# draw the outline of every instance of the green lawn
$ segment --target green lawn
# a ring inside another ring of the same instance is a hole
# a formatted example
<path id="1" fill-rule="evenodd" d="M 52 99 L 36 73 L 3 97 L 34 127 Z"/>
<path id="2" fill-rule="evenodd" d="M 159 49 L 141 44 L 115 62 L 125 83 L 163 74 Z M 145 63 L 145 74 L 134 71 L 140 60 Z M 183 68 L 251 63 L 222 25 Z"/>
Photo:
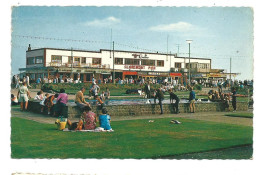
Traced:
<path id="1" fill-rule="evenodd" d="M 249 118 L 253 118 L 253 113 L 229 113 L 224 115 L 227 115 L 225 116 L 238 117 Z"/>
<path id="2" fill-rule="evenodd" d="M 147 120 L 112 121 L 111 125 L 115 132 L 105 133 L 67 132 L 58 131 L 55 124 L 44 124 L 24 119 L 11 117 L 11 124 L 12 129 L 11 134 L 11 157 L 14 158 L 99 158 L 134 158 L 138 159 L 145 158 L 154 158 L 177 155 L 187 153 L 201 152 L 241 145 L 252 144 L 253 128 L 245 126 L 226 124 L 179 118 L 182 124 L 177 125 L 169 124 L 170 118 L 157 119 L 152 123 Z"/>

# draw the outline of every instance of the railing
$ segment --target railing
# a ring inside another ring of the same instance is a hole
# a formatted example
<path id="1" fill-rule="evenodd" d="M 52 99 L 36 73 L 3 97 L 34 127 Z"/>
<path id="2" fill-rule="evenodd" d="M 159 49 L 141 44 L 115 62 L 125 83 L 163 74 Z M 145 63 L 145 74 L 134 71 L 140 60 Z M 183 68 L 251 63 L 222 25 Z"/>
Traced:
<path id="1" fill-rule="evenodd" d="M 100 64 L 84 63 L 86 64 L 78 63 L 72 63 L 74 64 L 68 63 L 61 63 L 55 62 L 51 62 L 46 66 L 55 67 L 59 67 L 63 68 L 66 67 L 70 68 L 72 67 L 77 68 L 81 67 L 84 68 L 82 67 L 95 68 L 102 68 L 107 69 L 105 68 L 110 68 L 110 65 L 108 64 Z"/>
<path id="2" fill-rule="evenodd" d="M 183 73 L 184 72 L 188 72 L 188 69 L 184 68 L 171 68 L 170 71 L 173 72 L 179 72 Z"/>
<path id="3" fill-rule="evenodd" d="M 210 69 L 208 68 L 190 68 L 190 72 L 195 73 L 205 73 L 210 72 Z M 171 72 L 175 72 L 188 73 L 189 71 L 189 69 L 187 68 L 171 68 Z"/>

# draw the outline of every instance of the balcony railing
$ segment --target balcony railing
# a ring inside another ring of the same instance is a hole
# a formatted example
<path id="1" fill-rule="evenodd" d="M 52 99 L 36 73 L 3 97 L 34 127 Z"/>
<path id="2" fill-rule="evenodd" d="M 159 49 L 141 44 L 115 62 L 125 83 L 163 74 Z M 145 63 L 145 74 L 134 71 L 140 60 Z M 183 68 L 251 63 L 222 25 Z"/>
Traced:
<path id="1" fill-rule="evenodd" d="M 108 64 L 100 64 L 84 63 L 86 64 L 78 63 L 62 63 L 54 62 L 50 62 L 49 65 L 46 66 L 53 67 L 60 67 L 62 68 L 67 67 L 72 68 L 70 67 L 81 68 L 79 67 L 85 68 L 83 67 L 90 68 L 102 68 L 107 69 L 105 68 L 110 68 L 110 65 Z"/>
<path id="2" fill-rule="evenodd" d="M 185 72 L 188 72 L 188 69 L 184 68 L 171 68 L 170 71 L 173 72 L 183 72 L 181 73 Z"/>
<path id="3" fill-rule="evenodd" d="M 190 72 L 195 73 L 205 73 L 210 72 L 210 69 L 209 68 L 203 69 L 205 68 L 192 68 L 191 67 Z M 189 69 L 187 68 L 171 68 L 171 72 L 178 72 L 185 73 L 189 72 Z"/>

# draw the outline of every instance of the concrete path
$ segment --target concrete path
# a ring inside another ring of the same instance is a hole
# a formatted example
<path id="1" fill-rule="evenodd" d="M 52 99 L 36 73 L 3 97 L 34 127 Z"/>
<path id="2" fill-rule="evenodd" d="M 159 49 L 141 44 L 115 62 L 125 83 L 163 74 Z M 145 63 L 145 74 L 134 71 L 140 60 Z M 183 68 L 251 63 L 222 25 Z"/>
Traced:
<path id="1" fill-rule="evenodd" d="M 190 113 L 170 114 L 156 115 L 156 114 L 148 116 L 133 116 L 115 117 L 111 116 L 112 120 L 112 121 L 131 120 L 141 119 L 145 119 L 149 120 L 152 119 L 156 121 L 156 118 L 169 118 L 169 121 L 177 117 L 180 118 L 185 118 L 198 120 L 209 121 L 215 122 L 232 124 L 248 126 L 253 126 L 253 119 L 249 118 L 234 117 L 230 117 L 224 115 L 230 112 L 202 112 L 198 113 Z M 55 117 L 51 117 L 46 115 L 29 112 L 21 112 L 18 106 L 17 107 L 13 107 L 11 110 L 11 117 L 16 117 L 23 118 L 31 120 L 42 123 L 45 123 L 54 124 L 54 123 L 56 119 Z M 74 118 L 73 120 L 72 118 L 72 122 L 78 121 L 78 118 Z M 252 112 L 252 110 L 249 111 Z M 239 111 L 236 112 L 239 113 Z"/>

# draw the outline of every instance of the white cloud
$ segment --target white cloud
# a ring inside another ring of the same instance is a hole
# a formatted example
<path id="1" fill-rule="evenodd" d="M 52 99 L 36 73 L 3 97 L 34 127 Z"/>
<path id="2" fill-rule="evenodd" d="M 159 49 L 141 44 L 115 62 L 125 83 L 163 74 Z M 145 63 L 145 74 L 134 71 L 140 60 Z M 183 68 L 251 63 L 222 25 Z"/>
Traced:
<path id="1" fill-rule="evenodd" d="M 90 26 L 98 26 L 96 27 L 103 26 L 109 26 L 115 24 L 120 23 L 120 19 L 116 18 L 112 16 L 102 19 L 95 19 L 95 20 L 84 23 L 85 25 Z"/>
<path id="2" fill-rule="evenodd" d="M 177 23 L 167 24 L 154 26 L 149 28 L 151 29 L 149 30 L 156 31 L 171 31 L 184 32 L 196 29 L 197 28 L 193 25 L 189 23 L 183 22 L 179 22 Z"/>

